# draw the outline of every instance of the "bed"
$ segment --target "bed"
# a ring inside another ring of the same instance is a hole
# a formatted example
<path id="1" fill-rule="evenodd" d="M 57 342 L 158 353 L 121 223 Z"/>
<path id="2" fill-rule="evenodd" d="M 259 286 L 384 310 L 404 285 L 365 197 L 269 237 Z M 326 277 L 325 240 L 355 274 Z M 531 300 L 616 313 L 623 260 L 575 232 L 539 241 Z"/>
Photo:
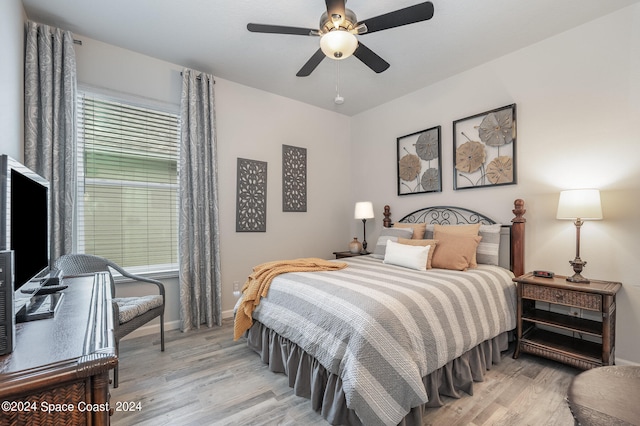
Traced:
<path id="1" fill-rule="evenodd" d="M 524 273 L 524 202 L 516 199 L 513 210 L 514 217 L 509 225 L 501 225 L 484 215 L 464 208 L 446 207 L 430 207 L 416 211 L 393 223 L 389 206 L 385 206 L 384 227 L 373 254 L 338 260 L 348 263 L 344 269 L 333 271 L 283 273 L 274 278 L 266 295 L 253 312 L 253 324 L 246 334 L 248 346 L 258 353 L 271 371 L 286 374 L 295 394 L 311 399 L 312 408 L 333 425 L 422 425 L 423 409 L 443 405 L 443 396 L 460 397 L 464 393 L 472 395 L 473 381 L 482 381 L 485 371 L 500 360 L 502 352 L 507 349 L 509 336 L 516 324 L 515 287 L 511 278 Z M 395 234 L 407 235 L 406 229 L 414 233 L 408 240 L 434 241 L 430 232 L 440 236 L 443 254 L 447 245 L 442 226 L 459 225 L 455 229 L 476 227 L 486 245 L 474 247 L 474 268 L 442 269 L 438 243 L 432 243 L 433 267 L 424 271 L 393 263 L 391 248 L 413 246 L 410 253 L 425 253 L 416 246 L 426 246 L 418 241 L 406 241 L 395 246 L 400 239 Z M 417 228 L 423 227 L 428 235 L 413 239 Z"/>

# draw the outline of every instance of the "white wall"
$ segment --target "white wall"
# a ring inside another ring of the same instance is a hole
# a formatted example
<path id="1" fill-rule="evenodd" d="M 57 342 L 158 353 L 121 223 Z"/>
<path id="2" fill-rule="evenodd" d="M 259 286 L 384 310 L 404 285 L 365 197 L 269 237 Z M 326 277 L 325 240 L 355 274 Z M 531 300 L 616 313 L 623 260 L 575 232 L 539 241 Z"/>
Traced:
<path id="1" fill-rule="evenodd" d="M 6 154 L 20 161 L 23 159 L 23 117 L 24 113 L 23 102 L 24 92 L 23 88 L 24 24 L 25 18 L 21 0 L 2 0 L 0 4 L 0 58 L 3 58 L 0 62 L 0 154 Z"/>
<path id="2" fill-rule="evenodd" d="M 344 220 L 351 208 L 348 204 L 350 194 L 349 173 L 349 139 L 350 130 L 348 117 L 234 83 L 216 80 L 216 107 L 220 181 L 221 256 L 223 263 L 223 283 L 226 289 L 236 280 L 243 284 L 254 265 L 271 260 L 310 256 L 330 259 L 334 250 L 346 249 L 349 239 L 349 223 Z M 267 196 L 267 233 L 235 232 L 236 162 L 237 157 L 267 162 L 268 179 Z M 308 204 L 306 213 L 282 212 L 282 144 L 306 148 L 308 161 L 307 182 Z M 225 295 L 225 306 L 229 309 L 229 298 Z"/>
<path id="3" fill-rule="evenodd" d="M 310 256 L 330 258 L 333 251 L 346 247 L 349 237 L 349 223 L 342 220 L 348 213 L 350 159 L 348 150 L 350 129 L 348 117 L 265 92 L 217 78 L 215 86 L 219 177 L 222 279 L 223 283 L 223 311 L 229 315 L 235 303 L 232 286 L 235 280 L 243 284 L 254 265 L 279 258 Z M 78 78 L 79 83 L 147 98 L 164 103 L 179 105 L 182 80 L 180 74 L 182 67 L 77 35 L 84 45 L 76 47 Z M 238 157 L 268 162 L 267 213 L 267 233 L 235 233 L 236 162 Z M 308 164 L 308 211 L 304 213 L 282 213 L 281 167 L 282 144 L 307 148 Z M 164 279 L 167 289 L 168 308 L 166 321 L 174 328 L 179 318 L 179 295 L 177 279 Z M 132 289 L 125 289 L 121 295 L 133 294 Z M 328 138 L 327 128 L 333 129 Z"/>
<path id="4" fill-rule="evenodd" d="M 560 189 L 590 187 L 601 188 L 604 221 L 586 223 L 582 229 L 581 257 L 588 262 L 584 273 L 586 277 L 623 282 L 623 288 L 618 295 L 617 361 L 640 363 L 640 280 L 635 270 L 640 252 L 640 127 L 640 5 L 635 5 L 473 69 L 356 116 L 352 120 L 352 200 L 367 199 L 373 200 L 377 214 L 388 203 L 395 219 L 418 208 L 429 205 L 464 205 L 509 222 L 514 198 L 524 198 L 527 207 L 526 269 L 550 269 L 559 274 L 572 274 L 568 261 L 575 257 L 575 227 L 571 222 L 554 219 Z M 518 185 L 453 191 L 452 121 L 516 102 L 518 123 L 517 148 Z M 396 196 L 396 138 L 436 125 L 442 125 L 443 193 Z M 382 223 L 380 214 L 376 221 L 375 233 Z"/>

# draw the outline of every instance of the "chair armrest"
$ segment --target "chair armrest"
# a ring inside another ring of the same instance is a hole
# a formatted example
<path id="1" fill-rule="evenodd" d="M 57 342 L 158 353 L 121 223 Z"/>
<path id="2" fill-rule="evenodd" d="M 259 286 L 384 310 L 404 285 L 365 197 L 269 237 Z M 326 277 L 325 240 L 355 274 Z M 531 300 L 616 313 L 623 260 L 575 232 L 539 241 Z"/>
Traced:
<path id="1" fill-rule="evenodd" d="M 112 262 L 109 262 L 108 265 L 119 273 L 123 276 L 131 279 L 137 281 L 145 282 L 149 283 L 154 284 L 158 286 L 160 295 L 165 296 L 165 289 L 163 283 L 157 280 L 137 275 L 128 272 L 122 268 L 118 265 Z"/>

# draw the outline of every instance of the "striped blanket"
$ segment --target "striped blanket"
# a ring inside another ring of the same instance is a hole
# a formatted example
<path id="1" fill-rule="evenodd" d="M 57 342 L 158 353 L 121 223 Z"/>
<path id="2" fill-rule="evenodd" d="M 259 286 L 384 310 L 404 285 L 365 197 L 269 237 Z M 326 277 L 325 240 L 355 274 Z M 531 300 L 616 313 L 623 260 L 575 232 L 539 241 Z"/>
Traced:
<path id="1" fill-rule="evenodd" d="M 252 273 L 248 278 L 242 289 L 243 295 L 239 301 L 239 305 L 235 312 L 234 325 L 234 340 L 237 340 L 252 324 L 252 313 L 259 304 L 262 297 L 267 295 L 270 285 L 274 278 L 280 274 L 292 272 L 310 272 L 342 269 L 348 265 L 342 262 L 338 263 L 317 258 L 298 258 L 300 259 L 285 260 L 268 262 L 255 266 Z"/>
<path id="2" fill-rule="evenodd" d="M 421 272 L 385 264 L 369 256 L 347 258 L 348 268 L 336 271 L 305 273 L 286 273 L 274 279 L 267 295 L 253 313 L 253 318 L 296 344 L 319 361 L 327 370 L 341 377 L 347 406 L 354 410 L 365 425 L 397 425 L 411 409 L 427 402 L 427 397 L 422 378 L 481 343 L 515 327 L 516 305 L 512 272 L 499 267 L 486 265 L 464 272 L 435 269 Z"/>

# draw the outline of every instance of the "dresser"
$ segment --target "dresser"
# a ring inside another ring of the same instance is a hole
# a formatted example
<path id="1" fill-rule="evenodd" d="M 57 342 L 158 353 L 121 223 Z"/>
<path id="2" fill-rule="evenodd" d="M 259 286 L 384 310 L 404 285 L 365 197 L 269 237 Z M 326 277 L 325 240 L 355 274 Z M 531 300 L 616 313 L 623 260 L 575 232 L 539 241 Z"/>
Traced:
<path id="1" fill-rule="evenodd" d="M 64 279 L 63 283 L 69 287 L 63 291 L 64 296 L 55 316 L 51 318 L 17 324 L 16 331 L 15 349 L 12 353 L 0 357 L 0 425 L 38 425 L 47 424 L 108 425 L 111 409 L 109 402 L 109 371 L 117 366 L 117 360 L 113 330 L 112 290 L 107 273 L 99 273 L 94 275 Z"/>
<path id="2" fill-rule="evenodd" d="M 616 295 L 622 283 L 597 280 L 593 280 L 589 283 L 571 283 L 563 276 L 548 278 L 535 277 L 532 272 L 513 279 L 517 285 L 517 346 L 512 357 L 517 358 L 523 352 L 534 354 L 565 363 L 585 370 L 601 366 L 613 365 L 615 360 Z"/>

